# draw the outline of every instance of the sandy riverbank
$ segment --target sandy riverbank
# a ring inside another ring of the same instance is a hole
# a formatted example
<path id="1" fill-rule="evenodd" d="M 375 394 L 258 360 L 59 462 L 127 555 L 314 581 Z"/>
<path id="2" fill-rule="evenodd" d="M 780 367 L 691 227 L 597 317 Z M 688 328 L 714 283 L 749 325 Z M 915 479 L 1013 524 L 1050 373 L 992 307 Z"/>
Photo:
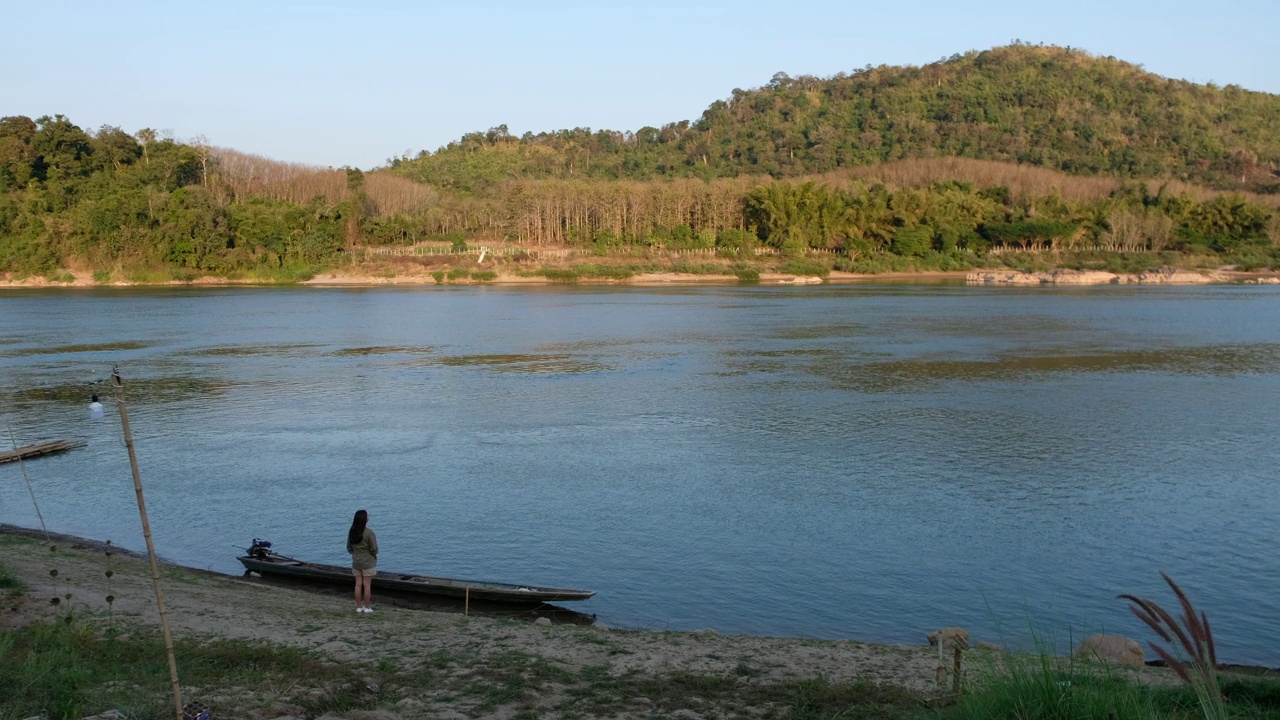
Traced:
<path id="1" fill-rule="evenodd" d="M 376 597 L 374 615 L 356 614 L 346 593 L 320 592 L 165 564 L 161 573 L 170 620 L 178 638 L 223 638 L 256 640 L 311 650 L 330 661 L 351 666 L 389 693 L 376 714 L 325 715 L 326 719 L 472 718 L 483 701 L 467 690 L 490 670 L 518 656 L 524 665 L 554 668 L 556 682 L 536 683 L 505 702 L 484 706 L 483 717 L 511 718 L 524 713 L 555 717 L 575 714 L 561 711 L 572 706 L 582 712 L 581 688 L 604 678 L 616 686 L 639 688 L 693 677 L 729 679 L 745 692 L 806 680 L 843 684 L 859 680 L 911 689 L 924 698 L 943 694 L 936 680 L 937 652 L 924 644 L 927 629 L 921 628 L 921 646 L 883 645 L 858 642 L 720 635 L 713 631 L 665 632 L 570 624 L 544 625 L 531 620 L 465 616 L 457 612 L 426 611 Z M 2 603 L 0 629 L 55 617 L 48 598 L 70 594 L 79 613 L 102 619 L 108 609 L 107 594 L 113 594 L 112 621 L 130 627 L 155 627 L 158 616 L 147 559 L 117 552 L 108 558 L 106 544 L 57 535 L 51 552 L 38 532 L 0 526 L 0 561 L 29 587 L 27 593 Z M 264 700 L 260 688 L 193 688 L 192 692 L 219 706 L 219 717 L 266 719 L 292 716 L 289 695 L 314 691 L 303 686 Z M 608 718 L 640 718 L 654 715 L 654 698 L 624 693 L 610 701 Z M 758 715 L 768 708 L 698 707 L 692 698 L 688 718 Z M 398 683 L 429 662 L 434 678 L 429 687 Z M 1133 672 L 1159 678 L 1163 671 L 1144 668 Z"/>
<path id="2" fill-rule="evenodd" d="M 884 281 L 906 282 L 915 281 L 964 280 L 966 272 L 935 272 L 866 274 L 832 272 L 826 277 L 802 276 L 780 273 L 760 273 L 759 285 L 799 285 L 853 283 Z M 596 284 L 650 286 L 681 285 L 708 285 L 739 284 L 739 279 L 733 274 L 699 274 L 666 272 L 639 274 L 626 279 L 584 278 L 575 281 L 580 285 Z M 300 284 L 320 286 L 381 285 L 429 285 L 437 283 L 430 275 L 405 274 L 390 277 L 368 274 L 323 273 Z M 494 285 L 540 285 L 562 283 L 542 277 L 499 273 L 495 279 L 484 283 Z"/>
<path id="3" fill-rule="evenodd" d="M 1007 270 L 896 272 L 864 274 L 833 271 L 825 277 L 801 276 L 779 273 L 760 273 L 759 285 L 791 285 L 901 283 L 963 282 L 972 285 L 1014 285 L 1018 286 L 1159 284 L 1164 285 L 1250 284 L 1280 284 L 1280 273 L 1272 271 L 1235 271 L 1226 269 L 1207 272 L 1161 270 L 1127 274 L 1066 270 L 1026 273 Z M 575 284 L 651 286 L 707 285 L 739 284 L 739 279 L 733 275 L 669 273 L 638 274 L 627 279 L 581 278 Z M 408 274 L 391 276 L 355 273 L 324 273 L 300 284 L 314 286 L 437 285 L 430 275 Z M 499 273 L 496 279 L 483 283 L 489 285 L 544 285 L 558 282 L 539 276 L 525 276 Z M 475 284 L 468 281 L 451 282 L 447 284 Z"/>
<path id="4" fill-rule="evenodd" d="M 1074 285 L 1153 284 L 1191 285 L 1206 284 L 1280 284 L 1280 271 L 1240 271 L 1224 268 L 1206 273 L 1165 270 L 1134 274 L 1077 271 L 1060 269 L 1035 273 L 1026 273 L 1002 269 L 985 269 L 962 271 L 895 272 L 864 274 L 833 271 L 825 277 L 795 275 L 780 273 L 760 273 L 759 285 L 792 285 L 935 282 L 967 281 L 972 285 Z M 89 272 L 68 273 L 69 281 L 55 281 L 40 277 L 0 277 L 0 288 L 76 288 L 195 286 L 202 287 L 277 284 L 258 280 L 232 279 L 210 276 L 184 281 L 174 280 L 156 283 L 95 282 Z M 401 267 L 394 272 L 357 270 L 325 272 L 296 284 L 321 287 L 396 286 L 425 286 L 441 284 L 425 268 Z M 574 282 L 579 285 L 679 286 L 738 284 L 738 278 L 730 274 L 701 274 L 665 272 L 640 274 L 624 279 L 582 277 Z M 504 285 L 511 286 L 565 284 L 562 280 L 499 271 L 494 279 L 481 282 L 468 279 L 444 281 L 449 285 Z"/>
<path id="5" fill-rule="evenodd" d="M 70 282 L 52 281 L 42 277 L 0 278 L 0 288 L 72 288 L 77 289 L 123 287 L 134 287 L 270 285 L 260 280 L 244 280 L 215 277 L 202 277 L 187 281 L 176 280 L 157 283 L 95 282 L 88 274 L 80 274 Z M 884 281 L 905 282 L 917 281 L 964 280 L 966 272 L 938 272 L 863 274 L 833 272 L 825 278 L 774 273 L 761 273 L 759 280 L 760 285 L 796 285 L 852 283 Z M 441 284 L 428 273 L 408 272 L 394 274 L 344 271 L 322 273 L 296 284 L 308 286 L 425 286 Z M 740 280 L 734 275 L 675 273 L 642 273 L 625 279 L 597 278 L 581 278 L 574 282 L 579 285 L 635 285 L 640 286 L 737 284 Z M 494 279 L 481 282 L 470 280 L 446 281 L 447 285 L 541 285 L 564 284 L 564 281 L 535 276 L 500 273 Z"/>

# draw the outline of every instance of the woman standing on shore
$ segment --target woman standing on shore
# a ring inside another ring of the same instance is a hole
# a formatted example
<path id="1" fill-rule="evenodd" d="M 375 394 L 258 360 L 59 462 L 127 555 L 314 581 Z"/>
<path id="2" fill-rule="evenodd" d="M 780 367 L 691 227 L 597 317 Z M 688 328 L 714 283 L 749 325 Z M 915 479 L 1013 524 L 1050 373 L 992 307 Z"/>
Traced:
<path id="1" fill-rule="evenodd" d="M 346 548 L 352 556 L 352 565 L 355 582 L 356 613 L 372 613 L 371 600 L 371 582 L 376 572 L 378 547 L 375 533 L 367 527 L 368 515 L 367 510 L 361 509 L 356 512 L 348 533 Z"/>

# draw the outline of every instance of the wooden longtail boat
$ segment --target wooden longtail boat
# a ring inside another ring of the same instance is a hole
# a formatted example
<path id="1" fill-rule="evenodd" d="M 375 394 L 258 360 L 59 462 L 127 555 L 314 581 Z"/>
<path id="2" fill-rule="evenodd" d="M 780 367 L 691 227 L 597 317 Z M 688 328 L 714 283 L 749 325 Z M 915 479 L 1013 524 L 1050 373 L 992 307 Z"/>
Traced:
<path id="1" fill-rule="evenodd" d="M 387 571 L 379 569 L 371 582 L 374 589 L 503 602 L 534 603 L 585 600 L 593 596 L 595 591 L 455 579 Z M 269 575 L 351 585 L 353 581 L 352 569 L 348 567 L 306 562 L 254 547 L 249 554 L 237 557 L 248 571 Z"/>

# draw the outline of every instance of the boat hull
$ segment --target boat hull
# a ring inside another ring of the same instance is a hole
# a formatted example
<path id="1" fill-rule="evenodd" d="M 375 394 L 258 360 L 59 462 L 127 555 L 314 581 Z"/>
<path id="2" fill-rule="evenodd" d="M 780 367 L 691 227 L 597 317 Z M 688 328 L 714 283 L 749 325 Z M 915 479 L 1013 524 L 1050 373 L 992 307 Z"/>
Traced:
<path id="1" fill-rule="evenodd" d="M 380 569 L 372 580 L 372 587 L 376 589 L 448 597 L 515 603 L 536 603 L 586 600 L 595 595 L 594 591 L 473 581 L 384 571 Z M 351 568 L 306 562 L 280 556 L 257 557 L 240 555 L 238 559 L 246 569 L 264 576 L 268 575 L 350 585 L 355 581 Z"/>

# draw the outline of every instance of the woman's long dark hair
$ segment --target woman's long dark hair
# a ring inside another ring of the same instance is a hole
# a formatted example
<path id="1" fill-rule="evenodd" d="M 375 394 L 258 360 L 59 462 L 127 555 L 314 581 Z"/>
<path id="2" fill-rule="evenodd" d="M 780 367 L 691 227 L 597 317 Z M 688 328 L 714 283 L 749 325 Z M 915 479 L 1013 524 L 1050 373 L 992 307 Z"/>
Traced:
<path id="1" fill-rule="evenodd" d="M 356 512 L 350 529 L 348 533 L 348 542 L 354 545 L 362 541 L 364 531 L 366 527 L 368 519 L 368 515 L 366 510 L 362 509 Z"/>

